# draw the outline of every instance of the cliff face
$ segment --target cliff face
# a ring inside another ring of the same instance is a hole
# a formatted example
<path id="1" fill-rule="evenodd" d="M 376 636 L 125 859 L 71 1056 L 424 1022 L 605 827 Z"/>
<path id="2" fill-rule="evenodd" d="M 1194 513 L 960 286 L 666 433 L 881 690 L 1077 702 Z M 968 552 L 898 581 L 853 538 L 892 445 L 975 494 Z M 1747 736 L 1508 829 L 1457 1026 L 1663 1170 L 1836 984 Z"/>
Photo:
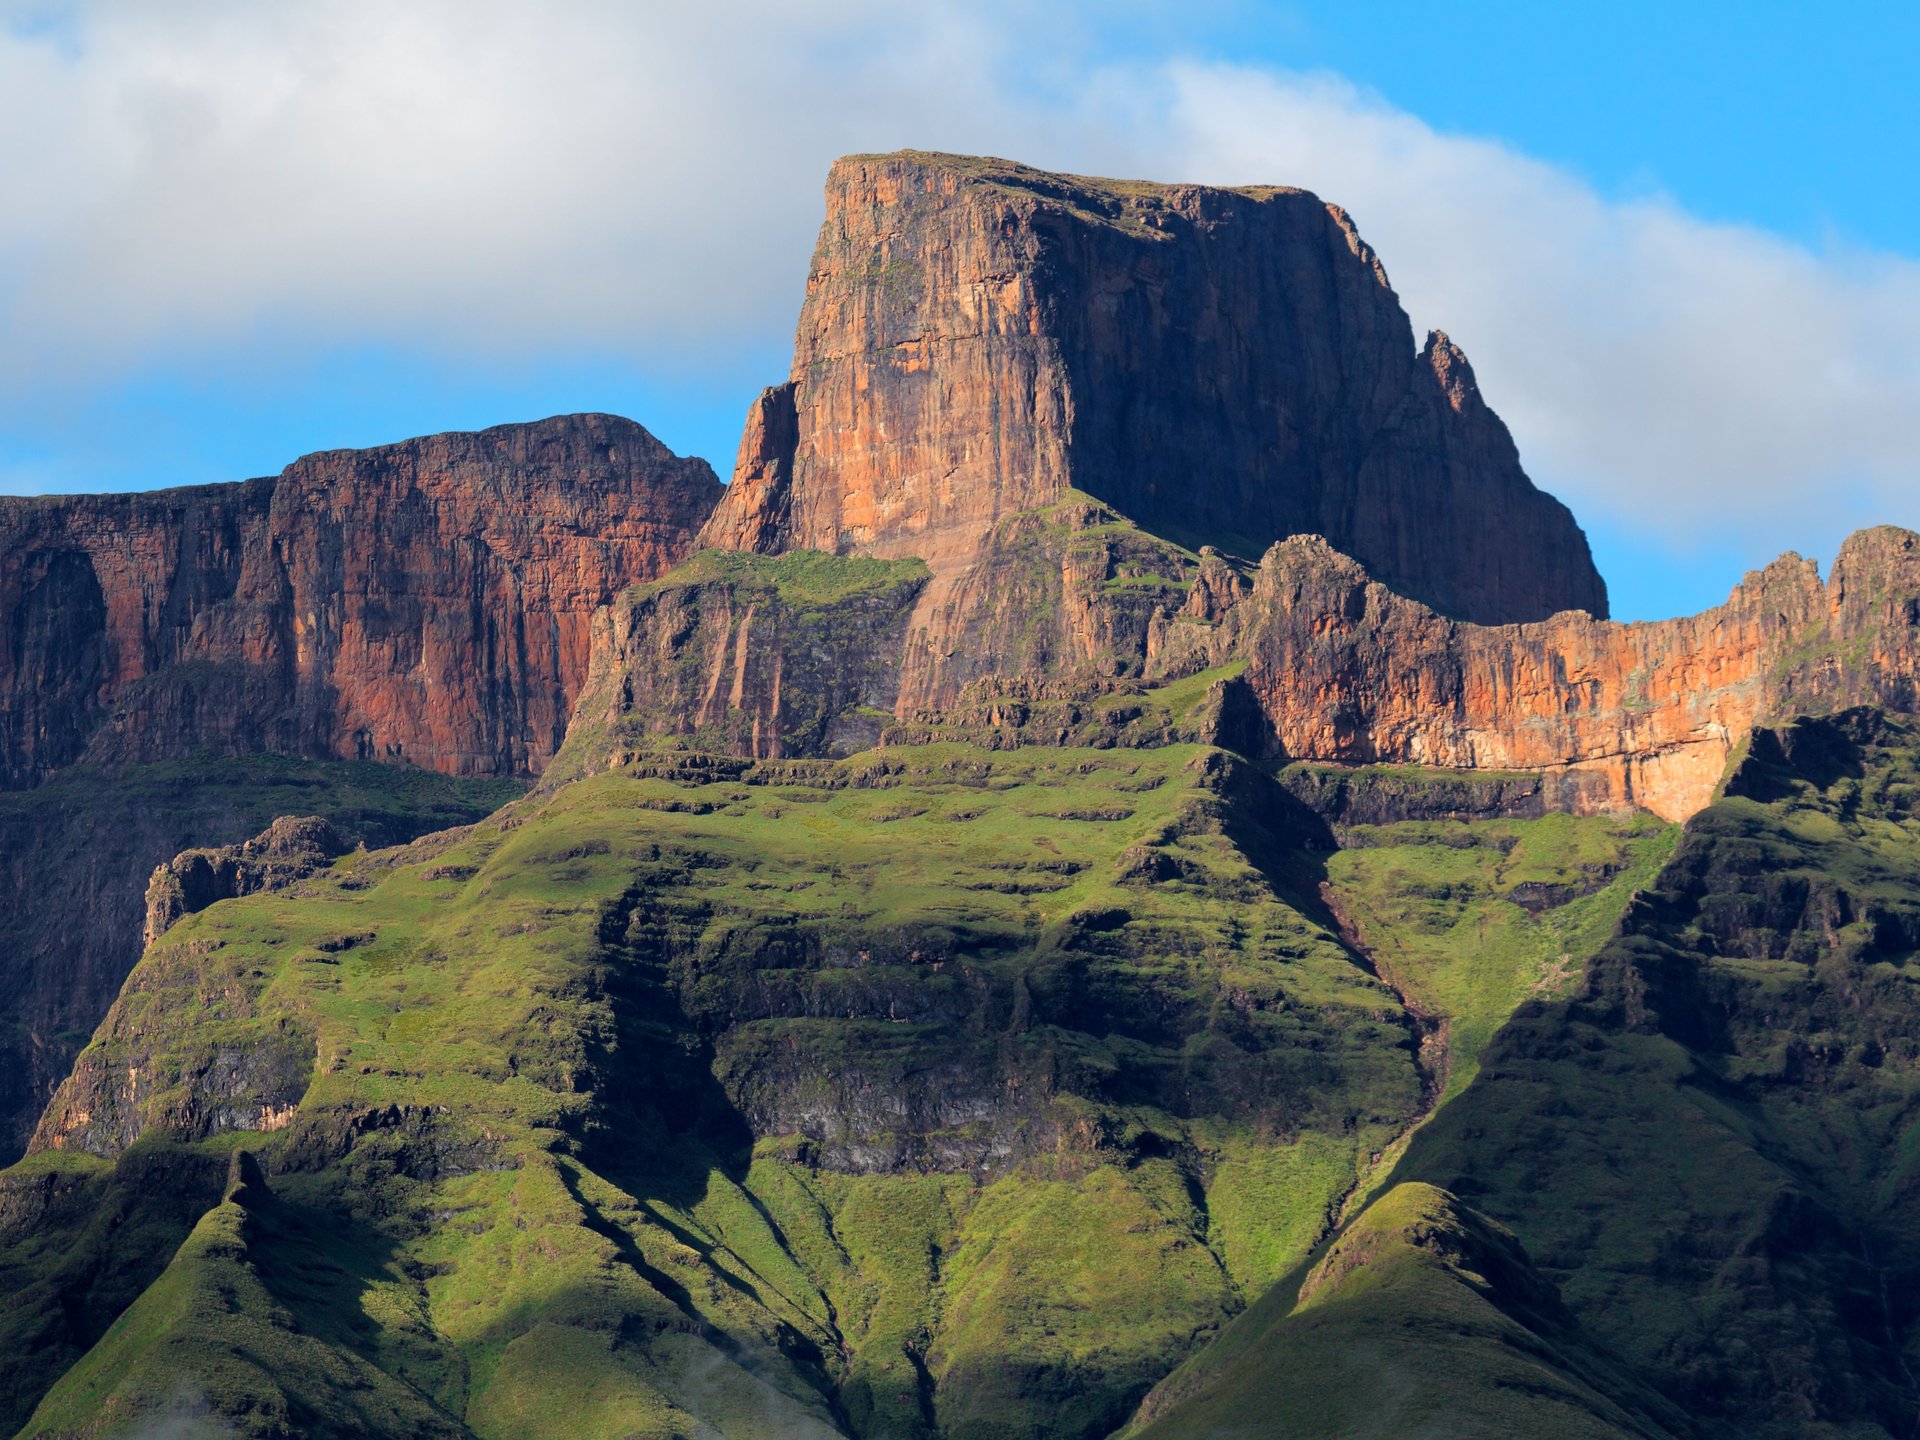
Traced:
<path id="1" fill-rule="evenodd" d="M 1527 805 L 1585 813 L 1637 806 L 1678 821 L 1707 805 L 1731 755 L 1758 722 L 1864 704 L 1920 709 L 1920 536 L 1887 526 L 1849 539 L 1824 586 L 1813 563 L 1791 555 L 1746 578 L 1724 606 L 1669 622 L 1620 624 L 1572 611 L 1527 624 L 1481 626 L 1448 618 L 1392 590 L 1316 536 L 1277 543 L 1251 576 L 1211 551 L 1195 558 L 1092 505 L 1071 501 L 1001 521 L 979 547 L 982 560 L 928 603 L 923 589 L 905 625 L 899 593 L 883 624 L 866 620 L 806 639 L 807 663 L 784 669 L 782 629 L 712 577 L 693 572 L 621 609 L 604 663 L 627 687 L 613 708 L 634 735 L 679 736 L 742 756 L 825 754 L 812 728 L 785 724 L 779 750 L 754 737 L 777 733 L 769 697 L 793 714 L 819 708 L 825 651 L 858 675 L 862 706 L 895 712 L 871 737 L 893 744 L 956 738 L 998 749 L 1035 744 L 1153 745 L 1178 735 L 1285 760 L 1534 772 Z M 794 556 L 736 563 L 736 568 L 805 563 L 821 585 L 840 567 L 878 561 Z"/>
<path id="2" fill-rule="evenodd" d="M 658 575 L 683 557 L 721 489 L 704 461 L 677 458 L 636 423 L 589 414 L 306 457 L 273 479 L 135 495 L 0 500 L 0 980 L 16 1003 L 0 1034 L 0 1155 L 11 1154 L 139 955 L 142 888 L 155 867 L 188 846 L 233 842 L 287 811 L 324 813 L 349 838 L 388 842 L 481 814 L 506 797 L 496 786 L 481 804 L 421 776 L 511 776 L 538 770 L 556 750 L 587 669 L 592 613 L 626 586 Z M 330 757 L 404 762 L 419 769 L 337 765 Z M 266 754 L 316 762 L 291 770 Z"/>
<path id="3" fill-rule="evenodd" d="M 610 607 L 599 624 L 592 674 L 550 783 L 574 778 L 631 751 L 667 747 L 766 759 L 851 753 L 875 745 L 898 690 L 905 624 L 927 575 L 920 562 L 847 559 L 802 553 L 773 558 L 708 551 L 661 581 L 635 590 Z"/>
<path id="4" fill-rule="evenodd" d="M 1289 540 L 1266 556 L 1248 603 L 1247 674 L 1286 756 L 1351 763 L 1383 761 L 1452 767 L 1557 771 L 1576 810 L 1635 804 L 1671 819 L 1684 819 L 1707 804 L 1731 754 L 1758 721 L 1870 702 L 1911 710 L 1920 673 L 1920 536 L 1886 526 L 1850 538 L 1824 587 L 1812 563 L 1791 555 L 1746 578 L 1725 605 L 1691 617 L 1650 624 L 1617 625 L 1570 613 L 1534 624 L 1482 627 L 1449 620 L 1371 580 L 1359 566 L 1312 537 Z"/>
<path id="5" fill-rule="evenodd" d="M 556 749 L 587 664 L 590 614 L 625 586 L 659 574 L 685 555 L 720 490 L 705 462 L 675 457 L 637 424 L 607 416 L 577 416 L 305 457 L 274 479 L 140 495 L 0 501 L 0 735 L 0 783 L 17 787 L 76 760 L 139 763 L 203 750 L 402 760 L 458 776 L 535 771 Z"/>
<path id="6" fill-rule="evenodd" d="M 843 159 L 832 170 L 789 382 L 766 393 L 750 415 L 733 484 L 703 536 L 708 545 L 772 552 L 795 548 L 927 559 L 933 571 L 928 613 L 979 559 L 982 542 L 1005 517 L 1061 500 L 1070 487 L 1098 497 L 1148 529 L 1253 555 L 1291 533 L 1323 534 L 1394 588 L 1470 620 L 1532 620 L 1572 607 L 1604 616 L 1607 600 L 1582 534 L 1565 508 L 1530 485 L 1507 430 L 1482 401 L 1463 354 L 1438 333 L 1420 351 L 1381 266 L 1343 212 L 1300 190 L 1147 185 L 1051 175 L 999 161 L 906 153 Z"/>

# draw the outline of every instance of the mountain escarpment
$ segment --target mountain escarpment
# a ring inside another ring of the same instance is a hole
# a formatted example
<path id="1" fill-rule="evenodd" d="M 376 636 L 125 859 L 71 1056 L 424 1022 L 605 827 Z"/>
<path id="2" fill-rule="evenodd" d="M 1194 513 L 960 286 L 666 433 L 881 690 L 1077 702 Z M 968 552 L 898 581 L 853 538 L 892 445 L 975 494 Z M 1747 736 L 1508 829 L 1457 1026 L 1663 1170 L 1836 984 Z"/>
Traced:
<path id="1" fill-rule="evenodd" d="M 1150 530 L 1255 556 L 1288 534 L 1321 533 L 1399 591 L 1473 621 L 1533 620 L 1569 608 L 1605 615 L 1605 590 L 1571 514 L 1527 481 L 1508 431 L 1482 400 L 1464 355 L 1441 334 L 1419 347 L 1379 262 L 1344 212 L 1304 191 L 1274 187 L 1235 190 L 1057 176 L 1007 162 L 906 152 L 844 159 L 833 167 L 788 382 L 764 395 L 750 416 L 731 488 L 704 533 L 705 545 L 768 552 L 796 549 L 925 559 L 935 576 L 928 602 L 982 560 L 981 545 L 999 521 L 1084 491 Z"/>
<path id="2" fill-rule="evenodd" d="M 1587 814 L 1640 807 L 1679 822 L 1703 808 L 1755 724 L 1868 703 L 1908 712 L 1920 706 L 1920 535 L 1888 526 L 1848 539 L 1824 584 L 1813 563 L 1792 555 L 1748 576 L 1721 607 L 1667 622 L 1619 624 L 1574 611 L 1529 623 L 1485 627 L 1449 618 L 1390 589 L 1316 536 L 1278 542 L 1255 568 L 1207 550 L 1195 555 L 1090 502 L 1068 501 L 998 523 L 981 549 L 992 565 L 949 587 L 931 609 L 950 638 L 939 655 L 915 621 L 928 615 L 927 589 L 898 593 L 891 620 L 841 651 L 860 670 L 864 732 L 892 744 L 952 738 L 997 748 L 1034 744 L 1139 745 L 1177 737 L 1222 743 L 1265 760 L 1350 766 L 1401 765 L 1527 777 L 1541 807 Z M 827 753 L 774 712 L 808 710 L 810 688 L 742 685 L 749 673 L 775 674 L 770 630 L 754 631 L 746 605 L 697 596 L 712 583 L 696 566 L 620 607 L 621 624 L 603 633 L 602 671 L 623 678 L 595 700 L 595 714 L 633 738 L 702 732 L 715 747 L 748 756 Z M 941 673 L 949 699 L 924 704 L 914 681 Z M 733 563 L 741 571 L 805 563 L 795 556 Z M 1216 684 L 1220 692 L 1204 717 L 1192 708 Z M 702 683 L 662 685 L 682 670 Z"/>
<path id="3" fill-rule="evenodd" d="M 0 1153 L 13 1153 L 140 953 L 143 893 L 153 869 L 186 848 L 236 842 L 284 814 L 323 814 L 351 841 L 388 844 L 485 814 L 516 789 L 491 782 L 536 773 L 557 748 L 588 664 L 592 615 L 624 587 L 659 574 L 682 558 L 721 489 L 704 462 L 677 458 L 632 421 L 590 414 L 305 457 L 274 478 L 145 494 L 0 499 L 0 977 L 16 1000 L 0 1037 Z"/>
<path id="4" fill-rule="evenodd" d="M 126 763 L 178 758 L 199 751 L 403 761 L 457 776 L 535 772 L 562 740 L 570 702 L 586 672 L 590 615 L 622 588 L 659 574 L 683 557 L 721 490 L 704 462 L 677 458 L 637 424 L 607 416 L 577 416 L 305 457 L 274 479 L 144 494 L 0 500 L 0 605 L 12 642 L 0 649 L 0 782 L 18 787 L 73 762 Z"/>
<path id="5" fill-rule="evenodd" d="M 1089 738 L 1093 702 L 1239 663 L 1268 736 L 1253 744 L 1271 759 L 1538 772 L 1549 804 L 1584 811 L 1636 805 L 1681 820 L 1704 805 L 1752 724 L 1866 701 L 1911 707 L 1920 665 L 1920 565 L 1906 531 L 1865 531 L 1847 544 L 1828 584 L 1796 556 L 1749 577 L 1722 608 L 1657 625 L 1612 624 L 1582 536 L 1560 503 L 1534 489 L 1456 347 L 1435 335 L 1420 354 L 1382 268 L 1343 212 L 1300 190 L 1164 186 L 1048 174 L 1004 162 L 912 153 L 850 157 L 833 167 L 788 384 L 765 393 L 750 415 L 732 483 L 700 543 L 768 555 L 808 551 L 924 560 L 930 573 L 906 621 L 900 654 L 865 703 L 893 713 L 892 740 L 946 733 L 997 744 Z M 744 632 L 729 639 L 743 665 L 754 643 Z"/>

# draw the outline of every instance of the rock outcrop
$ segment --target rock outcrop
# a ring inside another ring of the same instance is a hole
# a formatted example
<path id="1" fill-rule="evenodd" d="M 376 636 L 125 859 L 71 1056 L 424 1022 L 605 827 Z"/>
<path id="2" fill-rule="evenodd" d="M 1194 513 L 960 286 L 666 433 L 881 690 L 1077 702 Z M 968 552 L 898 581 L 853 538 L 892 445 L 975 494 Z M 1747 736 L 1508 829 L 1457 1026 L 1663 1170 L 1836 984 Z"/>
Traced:
<path id="1" fill-rule="evenodd" d="M 935 577 L 922 602 L 936 647 L 947 638 L 937 614 L 1001 520 L 1085 491 L 1152 531 L 1254 557 L 1285 535 L 1321 533 L 1397 590 L 1471 621 L 1537 620 L 1567 608 L 1605 615 L 1606 592 L 1571 514 L 1527 480 L 1508 432 L 1481 398 L 1464 354 L 1437 332 L 1420 349 L 1379 262 L 1344 212 L 1304 191 L 1274 187 L 1231 190 L 1056 176 L 1003 161 L 909 153 L 845 158 L 833 167 L 788 382 L 763 394 L 750 415 L 732 484 L 702 543 L 770 553 L 799 548 L 927 560 Z"/>
<path id="2" fill-rule="evenodd" d="M 1247 604 L 1247 677 L 1274 729 L 1276 750 L 1287 757 L 1358 764 L 1383 761 L 1458 768 L 1552 771 L 1569 809 L 1635 805 L 1682 820 L 1707 804 L 1733 752 L 1760 721 L 1870 702 L 1910 711 L 1920 702 L 1920 536 L 1889 526 L 1857 533 L 1844 546 L 1825 586 L 1812 562 L 1790 555 L 1747 577 L 1724 605 L 1692 617 L 1648 624 L 1614 624 L 1571 613 L 1532 624 L 1486 627 L 1450 620 L 1372 580 L 1360 566 L 1313 537 L 1285 541 L 1266 556 Z"/>
<path id="3" fill-rule="evenodd" d="M 305 457 L 274 479 L 127 496 L 0 500 L 0 714 L 0 784 L 18 787 L 74 761 L 143 762 L 203 751 L 398 760 L 461 776 L 535 772 L 560 744 L 572 698 L 586 674 L 591 613 L 626 586 L 656 576 L 683 557 L 721 490 L 704 461 L 677 458 L 636 423 L 590 414 Z"/>
<path id="4" fill-rule="evenodd" d="M 189 849 L 156 869 L 147 889 L 142 945 L 151 945 L 179 920 L 223 899 L 281 888 L 318 871 L 351 848 L 324 817 L 281 817 L 262 833 L 237 845 Z"/>

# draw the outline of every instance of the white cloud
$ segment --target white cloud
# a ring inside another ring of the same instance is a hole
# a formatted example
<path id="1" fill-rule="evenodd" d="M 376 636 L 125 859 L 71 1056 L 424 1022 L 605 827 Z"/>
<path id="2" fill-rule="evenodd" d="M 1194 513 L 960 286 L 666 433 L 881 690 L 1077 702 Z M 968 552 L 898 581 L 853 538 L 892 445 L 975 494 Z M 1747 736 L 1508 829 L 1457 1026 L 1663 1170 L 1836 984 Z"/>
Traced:
<path id="1" fill-rule="evenodd" d="M 1066 168 L 1219 181 L 1301 183 L 1348 207 L 1382 255 L 1417 325 L 1445 327 L 1468 351 L 1536 477 L 1588 517 L 1632 517 L 1673 540 L 1729 527 L 1762 548 L 1804 536 L 1808 503 L 1920 525 L 1920 264 L 1894 256 L 1812 252 L 1761 231 L 1700 221 L 1660 196 L 1619 201 L 1500 144 L 1443 134 L 1336 79 L 1185 62 L 1103 67 L 1079 47 L 1093 11 L 1045 20 L 1017 3 L 632 4 L 598 0 L 539 6 L 482 0 L 278 4 L 122 1 L 69 10 L 64 27 L 0 34 L 0 385 L 80 388 L 127 369 L 254 345 L 396 344 L 446 354 L 617 349 L 658 370 L 718 366 L 792 324 L 827 160 L 840 151 L 913 145 L 990 151 Z"/>
<path id="2" fill-rule="evenodd" d="M 1338 81 L 1175 64 L 1168 69 L 1170 161 L 1209 179 L 1276 173 L 1345 204 L 1379 252 L 1417 323 L 1444 328 L 1472 355 L 1484 389 L 1514 430 L 1532 472 L 1582 512 L 1634 517 L 1671 539 L 1718 532 L 1761 541 L 1804 534 L 1810 508 L 1840 524 L 1868 515 L 1920 526 L 1920 263 L 1888 255 L 1814 252 L 1756 229 L 1704 222 L 1662 197 L 1609 202 L 1576 178 L 1494 143 L 1443 135 Z"/>

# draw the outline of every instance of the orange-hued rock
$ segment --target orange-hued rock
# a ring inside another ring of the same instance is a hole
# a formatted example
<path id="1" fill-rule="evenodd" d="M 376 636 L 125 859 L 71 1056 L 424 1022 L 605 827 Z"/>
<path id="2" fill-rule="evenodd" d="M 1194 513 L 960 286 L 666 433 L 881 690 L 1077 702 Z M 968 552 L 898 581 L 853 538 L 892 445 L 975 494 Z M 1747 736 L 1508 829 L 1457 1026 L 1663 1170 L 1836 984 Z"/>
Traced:
<path id="1" fill-rule="evenodd" d="M 1072 500 L 998 521 L 970 566 L 930 610 L 921 591 L 912 618 L 807 639 L 804 665 L 781 661 L 781 630 L 736 592 L 692 573 L 620 608 L 604 668 L 622 680 L 605 720 L 658 742 L 678 734 L 745 756 L 815 754 L 797 726 L 776 727 L 760 686 L 720 683 L 733 675 L 783 677 L 777 706 L 809 715 L 839 672 L 862 675 L 861 706 L 893 711 L 884 744 L 955 738 L 995 748 L 1028 744 L 1153 744 L 1202 738 L 1274 759 L 1534 773 L 1528 793 L 1543 808 L 1586 812 L 1638 806 L 1678 821 L 1706 805 L 1732 753 L 1757 724 L 1866 703 L 1920 710 L 1920 536 L 1886 526 L 1850 538 L 1824 586 L 1813 563 L 1792 554 L 1747 577 L 1724 605 L 1688 618 L 1625 625 L 1567 611 L 1542 621 L 1485 627 L 1449 618 L 1386 587 L 1318 536 L 1292 537 L 1275 545 L 1251 575 L 1212 550 L 1190 555 L 1098 505 Z M 1218 697 L 1221 714 L 1155 718 L 1154 687 L 1239 662 L 1245 669 Z M 778 749 L 747 741 L 748 734 L 789 736 Z"/>
<path id="2" fill-rule="evenodd" d="M 0 500 L 0 615 L 11 619 L 11 645 L 0 646 L 0 783 L 19 786 L 75 760 L 148 761 L 208 750 L 402 760 L 460 776 L 536 771 L 557 748 L 587 665 L 591 613 L 626 586 L 659 575 L 684 556 L 721 489 L 704 461 L 678 458 L 632 421 L 589 414 L 305 457 L 276 478 L 139 495 Z"/>
<path id="3" fill-rule="evenodd" d="M 1634 805 L 1680 820 L 1706 805 L 1732 753 L 1759 721 L 1871 702 L 1914 710 L 1920 666 L 1920 535 L 1884 526 L 1849 539 L 1824 587 L 1813 564 L 1792 554 L 1747 577 L 1724 605 L 1696 616 L 1655 623 L 1617 624 L 1568 613 L 1537 623 L 1485 627 L 1449 620 L 1373 581 L 1357 563 L 1315 538 L 1289 539 L 1266 556 L 1243 614 L 1248 677 L 1286 757 L 1351 763 L 1386 762 L 1480 769 L 1557 771 L 1566 802 L 1579 809 Z"/>
<path id="4" fill-rule="evenodd" d="M 798 548 L 927 560 L 933 575 L 918 617 L 936 647 L 950 642 L 957 598 L 992 584 L 977 568 L 996 527 L 1013 515 L 1060 502 L 1071 488 L 1099 498 L 1146 529 L 1252 556 L 1287 534 L 1322 533 L 1395 588 L 1459 616 L 1488 621 L 1536 619 L 1570 607 L 1604 615 L 1607 598 L 1580 530 L 1564 507 L 1529 483 L 1507 430 L 1481 399 L 1464 355 L 1439 333 L 1421 351 L 1380 264 L 1343 212 L 1302 190 L 1141 184 L 1052 175 L 1005 162 L 913 153 L 845 158 L 833 167 L 788 383 L 765 393 L 751 411 L 731 488 L 705 531 L 703 544 L 772 553 Z"/>

